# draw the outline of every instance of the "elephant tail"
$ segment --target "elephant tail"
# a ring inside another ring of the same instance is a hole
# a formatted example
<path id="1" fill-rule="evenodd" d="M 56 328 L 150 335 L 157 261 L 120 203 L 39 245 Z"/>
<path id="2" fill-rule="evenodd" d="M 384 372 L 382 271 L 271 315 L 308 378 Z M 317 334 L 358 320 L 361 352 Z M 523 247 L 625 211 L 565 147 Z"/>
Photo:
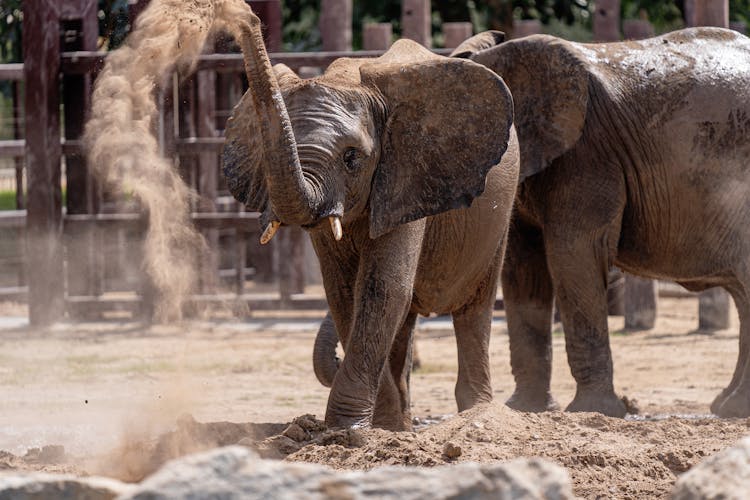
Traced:
<path id="1" fill-rule="evenodd" d="M 336 355 L 336 349 L 338 341 L 338 336 L 330 312 L 329 312 L 321 324 L 315 340 L 313 351 L 313 366 L 316 377 L 323 386 L 327 387 L 331 387 L 340 363 L 340 359 Z"/>

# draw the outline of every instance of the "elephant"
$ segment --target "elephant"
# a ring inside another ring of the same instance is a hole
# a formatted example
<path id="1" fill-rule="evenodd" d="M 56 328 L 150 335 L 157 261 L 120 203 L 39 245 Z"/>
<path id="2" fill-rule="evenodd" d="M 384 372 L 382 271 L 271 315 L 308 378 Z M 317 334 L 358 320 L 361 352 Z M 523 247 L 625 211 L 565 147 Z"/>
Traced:
<path id="1" fill-rule="evenodd" d="M 518 410 L 541 411 L 558 407 L 550 391 L 551 367 L 551 316 L 554 298 L 558 299 L 569 365 L 576 382 L 576 393 L 566 410 L 599 412 L 612 416 L 625 416 L 626 408 L 614 391 L 612 357 L 608 338 L 606 290 L 608 270 L 612 264 L 627 272 L 649 278 L 674 280 L 693 292 L 720 285 L 734 298 L 740 316 L 739 355 L 732 380 L 711 404 L 711 412 L 724 417 L 748 417 L 750 411 L 750 195 L 750 40 L 738 33 L 720 28 L 691 28 L 640 41 L 593 44 L 573 43 L 543 34 L 492 44 L 492 34 L 484 33 L 466 43 L 464 56 L 495 71 L 509 86 L 515 103 L 515 122 L 521 149 L 521 171 L 501 281 L 509 331 L 512 371 L 517 387 L 506 404 Z"/>
<path id="2" fill-rule="evenodd" d="M 222 168 L 231 194 L 249 209 L 261 212 L 262 242 L 267 242 L 281 225 L 301 226 L 308 231 L 320 265 L 326 297 L 345 355 L 332 380 L 324 421 L 331 427 L 377 426 L 395 430 L 410 429 L 409 371 L 413 331 L 417 314 L 452 313 L 460 362 L 455 393 L 460 410 L 491 399 L 488 351 L 490 326 L 520 164 L 511 94 L 499 75 L 472 61 L 438 56 L 410 40 L 399 40 L 380 58 L 342 58 L 334 61 L 320 77 L 302 80 L 286 65 L 271 66 L 263 47 L 258 45 L 246 60 L 249 89 L 236 106 L 226 126 Z"/>
<path id="3" fill-rule="evenodd" d="M 332 387 L 333 379 L 341 361 L 336 354 L 336 350 L 339 340 L 330 311 L 328 311 L 321 324 L 315 338 L 312 357 L 314 373 L 321 384 L 326 387 Z M 450 57 L 464 58 L 482 48 L 487 48 L 505 40 L 505 33 L 498 31 L 487 31 L 467 40 L 452 51 Z M 416 343 L 412 341 L 412 370 L 416 370 L 421 364 L 417 354 Z"/>

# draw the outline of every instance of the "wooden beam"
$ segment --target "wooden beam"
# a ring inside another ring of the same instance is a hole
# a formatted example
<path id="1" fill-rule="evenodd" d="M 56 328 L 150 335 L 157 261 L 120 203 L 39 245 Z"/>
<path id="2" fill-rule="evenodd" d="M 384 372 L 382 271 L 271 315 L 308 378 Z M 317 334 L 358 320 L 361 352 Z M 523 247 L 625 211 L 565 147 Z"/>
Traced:
<path id="1" fill-rule="evenodd" d="M 23 63 L 10 63 L 6 64 L 0 64 L 0 81 L 18 81 L 23 80 L 24 76 L 24 67 Z"/>
<path id="2" fill-rule="evenodd" d="M 60 4 L 55 0 L 25 0 L 23 7 L 24 18 L 23 45 L 25 92 L 25 131 L 26 145 L 25 154 L 28 182 L 27 252 L 29 274 L 29 317 L 31 325 L 46 325 L 61 318 L 64 310 L 63 246 L 61 241 L 62 223 L 61 158 L 59 113 L 60 109 L 59 81 L 60 67 Z"/>
<path id="3" fill-rule="evenodd" d="M 295 70 L 302 66 L 326 67 L 335 60 L 342 57 L 366 58 L 377 57 L 383 54 L 384 50 L 365 50 L 361 51 L 308 52 L 304 53 L 273 53 L 269 54 L 272 64 L 283 63 Z M 63 72 L 67 74 L 93 72 L 102 68 L 106 52 L 91 52 L 81 51 L 79 52 L 65 52 L 62 56 Z M 242 55 L 238 53 L 222 53 L 218 54 L 206 54 L 199 57 L 196 66 L 196 71 L 211 70 L 219 72 L 244 72 L 244 64 Z M 439 55 L 449 55 L 452 49 L 434 49 L 433 52 Z"/>

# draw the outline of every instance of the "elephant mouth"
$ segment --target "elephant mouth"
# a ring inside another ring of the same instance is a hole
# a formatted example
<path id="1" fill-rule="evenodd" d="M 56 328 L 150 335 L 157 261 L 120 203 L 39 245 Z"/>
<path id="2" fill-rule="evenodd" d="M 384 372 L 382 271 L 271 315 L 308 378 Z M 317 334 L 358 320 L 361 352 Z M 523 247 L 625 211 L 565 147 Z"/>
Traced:
<path id="1" fill-rule="evenodd" d="M 300 226 L 307 231 L 322 230 L 328 224 L 335 240 L 338 241 L 343 237 L 343 230 L 341 220 L 343 216 L 342 210 L 332 210 L 327 214 L 316 218 L 312 223 Z M 275 235 L 277 231 L 283 224 L 274 217 L 264 223 L 264 228 L 259 242 L 263 245 L 267 244 Z"/>
<path id="2" fill-rule="evenodd" d="M 316 230 L 323 230 L 326 226 L 330 227 L 335 240 L 338 241 L 343 237 L 343 230 L 341 220 L 343 216 L 342 211 L 332 211 L 328 214 L 317 218 L 313 223 L 304 225 L 303 224 L 302 228 L 309 231 Z"/>

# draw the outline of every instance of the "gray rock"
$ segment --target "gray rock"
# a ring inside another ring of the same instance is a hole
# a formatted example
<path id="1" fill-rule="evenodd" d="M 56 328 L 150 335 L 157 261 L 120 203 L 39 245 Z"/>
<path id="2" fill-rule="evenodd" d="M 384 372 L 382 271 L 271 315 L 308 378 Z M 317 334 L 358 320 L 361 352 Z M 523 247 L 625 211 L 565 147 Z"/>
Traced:
<path id="1" fill-rule="evenodd" d="M 698 464 L 678 478 L 672 493 L 672 500 L 712 499 L 733 500 L 747 499 L 750 492 L 750 437 L 746 437 L 733 447 L 724 450 Z"/>
<path id="2" fill-rule="evenodd" d="M 410 500 L 427 500 L 466 497 L 477 499 L 574 499 L 570 478 L 563 468 L 540 459 L 521 459 L 502 464 L 476 464 L 468 463 L 432 468 L 384 467 L 365 472 L 359 471 L 338 472 L 320 465 L 264 460 L 247 448 L 232 446 L 186 457 L 168 463 L 161 469 L 138 485 L 136 489 L 122 498 L 143 500 L 201 498 L 242 499 L 264 498 L 269 499 L 305 498 L 310 499 L 345 498 L 354 500 L 368 498 Z"/>
<path id="3" fill-rule="evenodd" d="M 112 479 L 100 477 L 77 477 L 72 475 L 54 474 L 38 472 L 9 472 L 0 474 L 0 500 L 109 500 L 121 495 L 126 494 L 135 487 Z"/>

